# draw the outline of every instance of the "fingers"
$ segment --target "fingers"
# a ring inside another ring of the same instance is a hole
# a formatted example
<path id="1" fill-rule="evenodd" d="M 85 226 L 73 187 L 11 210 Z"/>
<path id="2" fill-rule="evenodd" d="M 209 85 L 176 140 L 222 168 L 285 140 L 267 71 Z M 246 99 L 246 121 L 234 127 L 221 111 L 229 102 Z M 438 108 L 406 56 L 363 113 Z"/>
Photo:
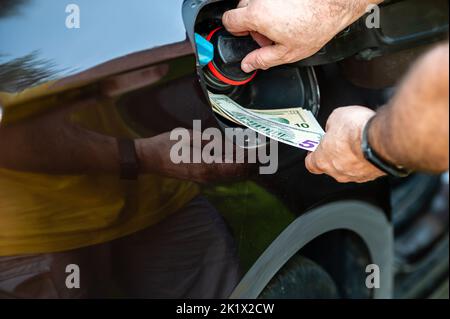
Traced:
<path id="1" fill-rule="evenodd" d="M 323 174 L 323 173 L 318 167 L 315 161 L 313 153 L 309 153 L 305 159 L 305 165 L 307 169 L 310 173 L 320 175 L 318 174 Z"/>
<path id="2" fill-rule="evenodd" d="M 249 5 L 250 1 L 251 0 L 241 0 L 238 5 L 237 7 L 240 8 L 247 7 Z"/>
<path id="3" fill-rule="evenodd" d="M 250 32 L 250 33 L 253 39 L 257 42 L 260 47 L 263 47 L 268 46 L 273 44 L 273 41 L 268 38 L 265 36 L 257 32 L 252 32 L 254 31 Z"/>
<path id="4" fill-rule="evenodd" d="M 247 0 L 242 0 L 239 4 L 238 8 L 225 12 L 222 18 L 223 25 L 231 33 L 237 36 L 242 36 L 251 33 L 253 38 L 262 48 L 254 51 L 248 55 L 242 62 L 242 70 L 248 73 L 258 69 L 267 69 L 271 67 L 283 64 L 289 61 L 284 60 L 287 51 L 285 47 L 281 45 L 271 45 L 274 43 L 269 38 L 255 31 L 254 18 L 251 18 L 247 5 L 249 1 Z"/>
<path id="5" fill-rule="evenodd" d="M 285 47 L 280 45 L 269 45 L 256 50 L 247 55 L 242 62 L 241 66 L 243 71 L 248 73 L 258 69 L 262 69 L 265 70 L 274 66 L 280 65 L 286 63 L 284 60 L 287 51 Z"/>
<path id="6" fill-rule="evenodd" d="M 351 181 L 352 181 L 347 175 L 341 174 L 329 163 L 325 165 L 326 168 L 322 167 L 318 165 L 316 157 L 315 158 L 314 153 L 310 153 L 305 159 L 305 165 L 309 172 L 316 175 L 326 174 L 330 176 L 340 183 L 347 183 Z M 322 162 L 322 166 L 325 166 L 324 165 Z"/>
<path id="7" fill-rule="evenodd" d="M 229 32 L 237 36 L 245 34 L 248 34 L 249 31 L 252 31 L 252 23 L 248 16 L 248 11 L 247 7 L 242 7 L 244 8 L 239 8 L 231 10 L 225 12 L 222 18 L 223 24 L 227 30 Z"/>

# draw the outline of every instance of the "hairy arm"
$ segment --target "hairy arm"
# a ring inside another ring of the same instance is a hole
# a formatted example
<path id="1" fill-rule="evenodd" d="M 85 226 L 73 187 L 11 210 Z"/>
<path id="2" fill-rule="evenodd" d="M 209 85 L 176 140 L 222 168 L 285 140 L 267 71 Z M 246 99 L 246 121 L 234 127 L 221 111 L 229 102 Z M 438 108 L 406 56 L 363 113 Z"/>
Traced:
<path id="1" fill-rule="evenodd" d="M 37 117 L 24 122 L 0 128 L 0 167 L 14 170 L 53 174 L 107 173 L 118 172 L 119 163 L 117 146 L 114 138 L 87 130 L 71 122 L 68 117 L 71 110 L 78 107 L 88 107 L 96 101 L 83 101 L 78 105 Z"/>
<path id="2" fill-rule="evenodd" d="M 388 105 L 379 110 L 370 127 L 369 133 L 370 143 L 378 153 L 389 161 L 412 169 L 433 172 L 440 172 L 448 170 L 449 160 L 448 154 L 449 144 L 449 46 L 448 43 L 439 46 L 424 56 L 415 66 L 402 84 L 397 94 Z"/>

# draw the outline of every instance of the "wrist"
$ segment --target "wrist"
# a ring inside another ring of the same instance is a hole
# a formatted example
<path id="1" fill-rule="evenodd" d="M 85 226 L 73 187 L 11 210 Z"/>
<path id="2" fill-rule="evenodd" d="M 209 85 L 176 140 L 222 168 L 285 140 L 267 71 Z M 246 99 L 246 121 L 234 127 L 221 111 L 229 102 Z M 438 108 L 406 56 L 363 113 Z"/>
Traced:
<path id="1" fill-rule="evenodd" d="M 155 173 L 157 170 L 158 162 L 156 158 L 157 152 L 154 151 L 154 146 L 151 138 L 140 138 L 135 140 L 137 158 L 139 159 L 141 173 L 146 174 Z"/>
<path id="2" fill-rule="evenodd" d="M 396 164 L 396 161 L 391 161 L 389 157 L 384 156 L 385 152 L 379 152 L 374 146 L 372 135 L 377 136 L 372 129 L 373 125 L 377 118 L 376 115 L 368 120 L 366 124 L 363 129 L 361 143 L 361 150 L 364 156 L 364 158 L 374 166 L 385 173 L 395 177 L 404 177 L 409 175 L 410 171 L 404 167 L 400 165 Z M 377 149 L 383 149 L 381 146 Z"/>
<path id="3" fill-rule="evenodd" d="M 123 180 L 135 180 L 138 178 L 140 171 L 140 164 L 137 155 L 136 145 L 135 140 L 127 138 L 118 138 L 117 141 L 119 157 L 120 173 L 120 178 Z"/>
<path id="4" fill-rule="evenodd" d="M 362 122 L 360 124 L 355 131 L 354 141 L 356 142 L 352 143 L 351 142 L 353 154 L 358 158 L 366 160 L 361 146 L 363 142 L 363 139 L 364 131 L 366 127 L 371 120 L 375 115 L 375 113 L 371 114 L 373 115 L 368 115 L 366 119 Z"/>
<path id="5" fill-rule="evenodd" d="M 341 20 L 342 20 L 338 30 L 343 30 L 351 24 L 363 16 L 367 11 L 370 5 L 379 4 L 385 0 L 360 0 L 346 1 L 344 0 L 345 10 L 343 10 L 344 15 Z"/>
<path id="6" fill-rule="evenodd" d="M 386 142 L 382 142 L 392 138 L 392 134 L 388 131 L 391 130 L 382 123 L 384 119 L 380 116 L 374 117 L 370 123 L 366 124 L 368 128 L 364 128 L 367 130 L 367 141 L 373 150 L 386 161 L 390 163 L 396 163 L 397 161 L 395 158 L 391 156 L 389 150 L 387 149 L 389 146 Z"/>

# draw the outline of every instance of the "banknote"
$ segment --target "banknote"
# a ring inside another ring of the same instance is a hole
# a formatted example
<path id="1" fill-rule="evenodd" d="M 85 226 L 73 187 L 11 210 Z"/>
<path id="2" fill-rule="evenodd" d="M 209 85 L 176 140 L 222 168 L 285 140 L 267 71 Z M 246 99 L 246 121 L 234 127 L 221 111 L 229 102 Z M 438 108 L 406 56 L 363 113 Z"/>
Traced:
<path id="1" fill-rule="evenodd" d="M 322 129 L 315 119 L 311 112 L 306 110 L 295 110 L 298 108 L 269 110 L 252 110 L 244 108 L 226 95 L 208 93 L 213 106 L 214 111 L 234 122 L 238 123 L 266 136 L 283 143 L 296 147 L 311 151 L 315 150 L 319 144 L 324 134 Z"/>
<path id="2" fill-rule="evenodd" d="M 294 108 L 272 109 L 260 110 L 262 109 L 246 109 L 261 116 L 262 117 L 272 121 L 275 121 L 285 125 L 289 125 L 311 130 L 311 131 L 318 132 L 325 134 L 322 128 L 315 118 L 311 111 L 298 107 Z M 223 112 L 217 105 L 213 103 L 213 110 L 218 114 L 231 121 L 235 123 L 240 124 L 240 123 Z"/>
<path id="3" fill-rule="evenodd" d="M 324 135 L 324 131 L 314 116 L 311 111 L 298 107 L 295 108 L 275 109 L 262 110 L 258 109 L 249 109 L 254 113 L 258 114 L 270 120 L 278 122 L 282 124 L 310 130 L 316 132 L 320 132 Z"/>
<path id="4" fill-rule="evenodd" d="M 212 103 L 213 107 L 213 111 L 218 114 L 230 121 L 240 125 L 242 124 L 240 123 L 236 120 L 224 113 L 220 108 L 215 105 L 217 104 Z"/>

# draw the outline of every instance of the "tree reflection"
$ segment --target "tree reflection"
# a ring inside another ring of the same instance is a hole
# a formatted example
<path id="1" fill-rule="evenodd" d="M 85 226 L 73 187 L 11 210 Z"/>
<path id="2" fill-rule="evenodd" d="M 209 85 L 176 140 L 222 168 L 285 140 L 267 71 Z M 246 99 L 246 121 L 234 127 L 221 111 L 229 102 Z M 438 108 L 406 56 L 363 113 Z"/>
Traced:
<path id="1" fill-rule="evenodd" d="M 21 6 L 27 2 L 29 2 L 29 0 L 0 0 L 0 18 L 13 15 L 18 14 Z"/>
<path id="2" fill-rule="evenodd" d="M 33 52 L 6 62 L 4 62 L 9 56 L 0 54 L 0 91 L 14 93 L 39 84 L 52 79 L 56 73 L 55 66 L 52 62 L 38 58 L 39 52 L 34 50 Z M 30 0 L 0 0 L 0 19 L 3 18 L 15 15 L 20 14 L 20 7 L 30 2 Z"/>
<path id="3" fill-rule="evenodd" d="M 7 62 L 0 64 L 0 91 L 12 93 L 21 91 L 25 89 L 53 79 L 58 72 L 55 67 L 55 64 L 47 60 L 41 59 L 38 56 L 38 51 L 34 51 L 31 53 Z"/>

